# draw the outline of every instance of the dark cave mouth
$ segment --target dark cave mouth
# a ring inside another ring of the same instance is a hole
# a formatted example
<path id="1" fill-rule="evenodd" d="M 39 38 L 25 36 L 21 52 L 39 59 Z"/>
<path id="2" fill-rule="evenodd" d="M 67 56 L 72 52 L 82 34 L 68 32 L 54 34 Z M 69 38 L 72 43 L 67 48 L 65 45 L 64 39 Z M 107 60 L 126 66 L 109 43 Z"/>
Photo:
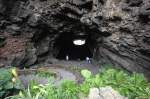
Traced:
<path id="1" fill-rule="evenodd" d="M 56 51 L 55 50 L 56 54 L 54 56 L 56 59 L 61 60 L 66 60 L 67 55 L 70 61 L 71 60 L 86 60 L 87 57 L 92 58 L 93 56 L 93 50 L 94 46 L 95 42 L 94 44 L 95 41 L 90 38 L 92 37 L 88 34 L 80 33 L 72 34 L 74 33 L 62 33 L 55 41 L 55 42 L 54 46 Z"/>

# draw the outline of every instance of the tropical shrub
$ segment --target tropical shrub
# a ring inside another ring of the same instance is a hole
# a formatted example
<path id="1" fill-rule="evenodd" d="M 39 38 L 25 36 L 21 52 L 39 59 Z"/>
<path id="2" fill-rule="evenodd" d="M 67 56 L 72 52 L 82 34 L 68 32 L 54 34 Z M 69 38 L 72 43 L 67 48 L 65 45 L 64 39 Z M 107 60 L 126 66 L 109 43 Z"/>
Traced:
<path id="1" fill-rule="evenodd" d="M 80 99 L 78 98 L 79 88 L 75 82 L 66 80 L 62 82 L 61 86 L 58 86 L 57 88 L 51 84 L 50 83 L 46 85 L 42 85 L 41 84 L 39 85 L 35 83 L 37 82 L 32 82 L 28 88 L 28 89 L 25 90 L 18 95 L 7 98 L 10 99 Z"/>
<path id="2" fill-rule="evenodd" d="M 42 77 L 51 78 L 56 76 L 56 74 L 48 69 L 41 68 L 39 69 L 35 72 L 35 76 L 36 75 L 40 77 Z"/>
<path id="3" fill-rule="evenodd" d="M 123 95 L 128 97 L 130 99 L 150 99 L 150 83 L 146 80 L 142 74 L 139 74 L 135 73 L 131 74 L 131 75 L 126 72 L 122 71 L 123 70 L 108 68 L 110 69 L 102 69 L 100 73 L 96 75 L 92 75 L 91 74 L 89 70 L 89 74 L 87 74 L 87 75 L 91 75 L 90 77 L 91 78 L 87 78 L 86 75 L 82 75 L 85 79 L 85 81 L 80 85 L 81 87 L 81 89 L 84 94 L 88 94 L 90 88 L 95 87 L 100 88 L 98 87 L 110 86 L 117 90 L 118 91 Z M 88 73 L 87 71 L 86 73 Z M 81 74 L 83 74 L 82 72 Z"/>
<path id="4" fill-rule="evenodd" d="M 70 81 L 63 81 L 62 84 L 56 87 L 50 83 L 46 85 L 39 85 L 35 83 L 37 82 L 32 82 L 27 89 L 21 92 L 20 93 L 19 95 L 11 97 L 11 99 L 80 99 L 80 97 L 85 97 L 88 95 L 90 88 L 95 87 L 99 88 L 100 87 L 110 86 L 114 88 L 115 90 L 119 91 L 122 95 L 127 97 L 130 99 L 150 99 L 150 83 L 146 80 L 142 74 L 138 74 L 136 73 L 130 74 L 127 72 L 123 71 L 119 69 L 107 68 L 103 68 L 98 74 L 94 75 L 89 71 L 87 70 L 83 70 L 82 69 L 81 74 L 84 78 L 84 79 L 83 83 L 79 84 L 74 83 L 76 82 Z"/>
<path id="5" fill-rule="evenodd" d="M 12 95 L 16 93 L 21 89 L 22 89 L 21 84 L 18 78 L 18 76 L 16 70 L 17 69 L 0 69 L 0 98 L 3 98 L 7 96 Z"/>

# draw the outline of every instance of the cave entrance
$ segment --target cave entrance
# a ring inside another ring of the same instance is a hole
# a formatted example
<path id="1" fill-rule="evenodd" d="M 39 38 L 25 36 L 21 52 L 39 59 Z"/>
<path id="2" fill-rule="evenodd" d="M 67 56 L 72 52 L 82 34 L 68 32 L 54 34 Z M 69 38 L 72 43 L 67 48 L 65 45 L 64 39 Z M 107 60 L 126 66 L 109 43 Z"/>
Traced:
<path id="1" fill-rule="evenodd" d="M 67 55 L 69 58 L 69 60 L 85 60 L 87 56 L 88 57 L 91 58 L 93 57 L 93 51 L 92 53 L 93 46 L 92 48 L 93 42 L 93 40 L 89 37 L 91 36 L 83 33 L 75 33 L 77 34 L 69 33 L 62 33 L 56 40 L 54 45 L 55 49 L 55 57 L 60 60 L 65 60 Z"/>

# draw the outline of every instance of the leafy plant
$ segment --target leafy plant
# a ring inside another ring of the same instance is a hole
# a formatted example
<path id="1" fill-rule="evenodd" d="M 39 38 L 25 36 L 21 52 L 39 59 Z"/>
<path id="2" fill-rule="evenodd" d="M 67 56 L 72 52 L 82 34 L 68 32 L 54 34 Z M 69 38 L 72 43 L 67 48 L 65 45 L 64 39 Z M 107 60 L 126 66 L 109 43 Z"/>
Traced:
<path id="1" fill-rule="evenodd" d="M 150 83 L 146 80 L 142 74 L 139 74 L 135 73 L 131 74 L 131 75 L 126 72 L 123 71 L 118 69 L 108 68 L 104 68 L 100 73 L 94 76 L 95 75 L 90 76 L 90 79 L 88 75 L 88 79 L 87 79 L 84 74 L 83 76 L 85 79 L 85 80 L 81 85 L 81 89 L 83 93 L 88 94 L 89 89 L 92 87 L 99 87 L 97 88 L 104 86 L 111 86 L 115 89 L 119 91 L 122 95 L 126 96 L 130 99 L 150 99 Z"/>
<path id="2" fill-rule="evenodd" d="M 46 85 L 39 85 L 35 83 L 37 82 L 32 82 L 29 87 L 29 88 L 20 93 L 19 95 L 11 97 L 11 99 L 81 99 L 80 96 L 81 93 L 84 97 L 85 96 L 89 93 L 89 89 L 93 87 L 97 87 L 97 88 L 101 87 L 110 86 L 114 88 L 116 90 L 120 92 L 120 94 L 121 94 L 129 98 L 130 99 L 150 99 L 150 83 L 146 80 L 142 74 L 132 73 L 134 74 L 129 74 L 129 73 L 119 69 L 110 68 L 106 67 L 108 68 L 101 69 L 101 70 L 98 74 L 94 75 L 89 71 L 87 70 L 82 70 L 81 73 L 84 78 L 85 78 L 82 84 L 76 84 L 75 82 L 66 80 L 62 82 L 59 86 L 54 86 L 50 83 Z"/>
<path id="3" fill-rule="evenodd" d="M 78 99 L 79 88 L 77 84 L 75 82 L 67 80 L 63 81 L 59 89 L 61 92 L 62 90 L 62 92 L 64 96 L 63 97 L 66 99 Z M 67 98 L 65 98 L 65 97 L 66 97 Z"/>
<path id="4" fill-rule="evenodd" d="M 91 71 L 87 70 L 82 70 L 81 72 L 82 76 L 86 79 L 90 78 L 92 75 Z"/>
<path id="5" fill-rule="evenodd" d="M 57 75 L 49 70 L 41 69 L 40 69 L 36 71 L 35 75 L 39 76 L 40 77 L 47 77 L 47 78 L 51 77 L 55 77 Z"/>
<path id="6" fill-rule="evenodd" d="M 78 97 L 79 89 L 78 85 L 75 82 L 66 80 L 64 81 L 63 81 L 61 85 L 56 88 L 55 86 L 52 86 L 52 84 L 42 85 L 41 84 L 39 85 L 35 82 L 31 82 L 29 87 L 18 95 L 16 96 L 9 97 L 9 99 L 79 99 Z"/>
<path id="7" fill-rule="evenodd" d="M 22 89 L 20 81 L 19 81 L 16 69 L 0 69 L 0 98 L 3 98 L 7 96 L 12 95 L 16 93 L 20 90 Z"/>

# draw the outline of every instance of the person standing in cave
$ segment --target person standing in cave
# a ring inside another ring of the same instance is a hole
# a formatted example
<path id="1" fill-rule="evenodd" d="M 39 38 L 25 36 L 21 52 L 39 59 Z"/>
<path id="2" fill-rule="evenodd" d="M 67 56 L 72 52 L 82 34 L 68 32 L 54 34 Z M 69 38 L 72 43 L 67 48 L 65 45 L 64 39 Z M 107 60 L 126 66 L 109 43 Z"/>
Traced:
<path id="1" fill-rule="evenodd" d="M 66 60 L 68 61 L 69 60 L 69 56 L 67 54 L 66 56 Z"/>
<path id="2" fill-rule="evenodd" d="M 88 57 L 86 57 L 86 61 L 89 63 L 91 63 L 90 58 Z"/>

